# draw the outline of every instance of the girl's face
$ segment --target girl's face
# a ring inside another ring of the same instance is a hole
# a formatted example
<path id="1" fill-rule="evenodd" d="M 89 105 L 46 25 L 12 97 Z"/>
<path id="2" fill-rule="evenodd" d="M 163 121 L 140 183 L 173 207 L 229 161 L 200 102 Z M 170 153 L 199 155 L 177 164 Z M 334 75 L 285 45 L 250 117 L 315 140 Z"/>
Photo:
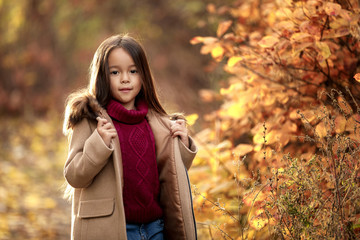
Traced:
<path id="1" fill-rule="evenodd" d="M 140 74 L 137 69 L 132 58 L 124 49 L 120 48 L 114 48 L 110 53 L 108 58 L 108 62 L 110 75 L 110 89 L 112 97 L 121 103 L 126 109 L 130 110 L 135 109 L 135 99 L 141 89 L 142 85 L 142 80 Z"/>

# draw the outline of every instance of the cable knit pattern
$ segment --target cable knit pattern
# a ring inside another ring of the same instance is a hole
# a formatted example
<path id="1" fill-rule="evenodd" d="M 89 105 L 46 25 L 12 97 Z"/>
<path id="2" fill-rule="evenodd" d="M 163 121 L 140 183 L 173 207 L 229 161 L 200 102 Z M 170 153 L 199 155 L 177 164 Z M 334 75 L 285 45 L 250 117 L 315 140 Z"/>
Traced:
<path id="1" fill-rule="evenodd" d="M 126 221 L 130 223 L 146 223 L 162 217 L 162 210 L 159 203 L 159 183 L 158 174 L 155 151 L 155 143 L 152 131 L 146 119 L 146 115 L 148 111 L 147 105 L 143 100 L 137 101 L 136 110 L 127 110 L 121 104 L 115 100 L 111 100 L 107 106 L 108 113 L 112 118 L 119 137 L 121 148 L 123 166 L 124 184 L 124 188 L 123 192 Z"/>

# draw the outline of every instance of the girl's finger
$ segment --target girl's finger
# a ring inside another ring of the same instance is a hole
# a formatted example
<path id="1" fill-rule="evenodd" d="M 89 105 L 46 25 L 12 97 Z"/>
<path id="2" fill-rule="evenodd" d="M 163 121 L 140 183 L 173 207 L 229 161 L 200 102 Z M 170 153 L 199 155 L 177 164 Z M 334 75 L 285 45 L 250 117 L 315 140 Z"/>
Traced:
<path id="1" fill-rule="evenodd" d="M 117 131 L 114 129 L 108 129 L 110 130 L 106 130 L 109 134 L 117 136 L 115 135 L 117 135 Z"/>
<path id="2" fill-rule="evenodd" d="M 183 119 L 180 119 L 176 120 L 176 122 L 177 124 L 185 126 L 186 121 Z"/>
<path id="3" fill-rule="evenodd" d="M 182 138 L 184 138 L 188 136 L 188 133 L 186 129 L 175 129 L 177 128 L 173 129 L 171 132 L 171 135 L 174 137 L 178 136 Z"/>
<path id="4" fill-rule="evenodd" d="M 107 130 L 110 129 L 112 129 L 112 124 L 110 122 L 106 122 L 102 127 Z"/>
<path id="5" fill-rule="evenodd" d="M 99 122 L 98 123 L 97 125 L 101 127 L 105 125 L 107 122 L 107 120 L 103 118 L 98 117 L 95 119 Z"/>
<path id="6" fill-rule="evenodd" d="M 180 125 L 176 124 L 177 125 L 173 125 L 171 128 L 172 133 L 173 132 L 177 131 L 181 131 L 185 133 L 187 133 L 187 129 L 184 125 Z"/>

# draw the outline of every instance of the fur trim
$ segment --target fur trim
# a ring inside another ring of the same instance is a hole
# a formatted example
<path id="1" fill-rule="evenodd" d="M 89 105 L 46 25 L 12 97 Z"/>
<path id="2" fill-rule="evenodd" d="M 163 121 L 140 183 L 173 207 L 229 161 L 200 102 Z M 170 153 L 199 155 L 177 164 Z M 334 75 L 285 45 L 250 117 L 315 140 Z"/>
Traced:
<path id="1" fill-rule="evenodd" d="M 64 135 L 68 135 L 75 125 L 85 118 L 95 120 L 101 113 L 102 108 L 99 103 L 94 96 L 88 92 L 84 91 L 83 92 L 71 94 L 68 99 L 66 108 L 65 112 L 65 116 L 63 128 Z"/>

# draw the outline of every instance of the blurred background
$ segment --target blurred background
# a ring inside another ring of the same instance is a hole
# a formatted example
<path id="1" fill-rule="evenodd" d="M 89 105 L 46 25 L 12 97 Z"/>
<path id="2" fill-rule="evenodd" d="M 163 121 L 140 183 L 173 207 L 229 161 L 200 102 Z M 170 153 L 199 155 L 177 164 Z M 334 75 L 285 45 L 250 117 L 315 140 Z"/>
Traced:
<path id="1" fill-rule="evenodd" d="M 209 56 L 199 55 L 200 46 L 194 46 L 189 43 L 190 39 L 197 35 L 212 35 L 216 32 L 217 20 L 215 16 L 208 15 L 208 4 L 219 4 L 231 1 L 217 0 L 173 0 L 169 1 L 159 0 L 117 1 L 113 0 L 66 0 L 58 1 L 36 0 L 0 0 L 0 143 L 0 239 L 68 239 L 70 230 L 70 204 L 62 199 L 63 183 L 63 166 L 67 153 L 67 139 L 62 133 L 62 124 L 65 98 L 72 92 L 87 85 L 88 81 L 88 68 L 95 50 L 102 41 L 111 35 L 119 33 L 129 33 L 140 40 L 144 46 L 157 84 L 161 100 L 169 112 L 178 111 L 190 114 L 195 112 L 199 114 L 209 112 L 214 106 L 202 104 L 198 97 L 199 89 L 215 87 L 223 72 L 214 70 L 214 63 Z"/>
<path id="2" fill-rule="evenodd" d="M 360 152 L 360 9 L 358 0 L 301 0 L 149 0 L 127 1 L 105 0 L 67 0 L 57 1 L 35 0 L 0 0 L 0 240 L 19 239 L 70 239 L 70 203 L 63 199 L 64 183 L 63 168 L 67 155 L 67 140 L 61 131 L 66 97 L 71 93 L 88 85 L 88 68 L 96 49 L 103 40 L 114 34 L 128 33 L 138 39 L 145 47 L 161 101 L 168 112 L 183 112 L 187 117 L 191 133 L 200 149 L 189 173 L 192 185 L 194 210 L 197 222 L 199 239 L 339 239 L 358 239 L 360 232 L 360 162 L 358 157 Z"/>

